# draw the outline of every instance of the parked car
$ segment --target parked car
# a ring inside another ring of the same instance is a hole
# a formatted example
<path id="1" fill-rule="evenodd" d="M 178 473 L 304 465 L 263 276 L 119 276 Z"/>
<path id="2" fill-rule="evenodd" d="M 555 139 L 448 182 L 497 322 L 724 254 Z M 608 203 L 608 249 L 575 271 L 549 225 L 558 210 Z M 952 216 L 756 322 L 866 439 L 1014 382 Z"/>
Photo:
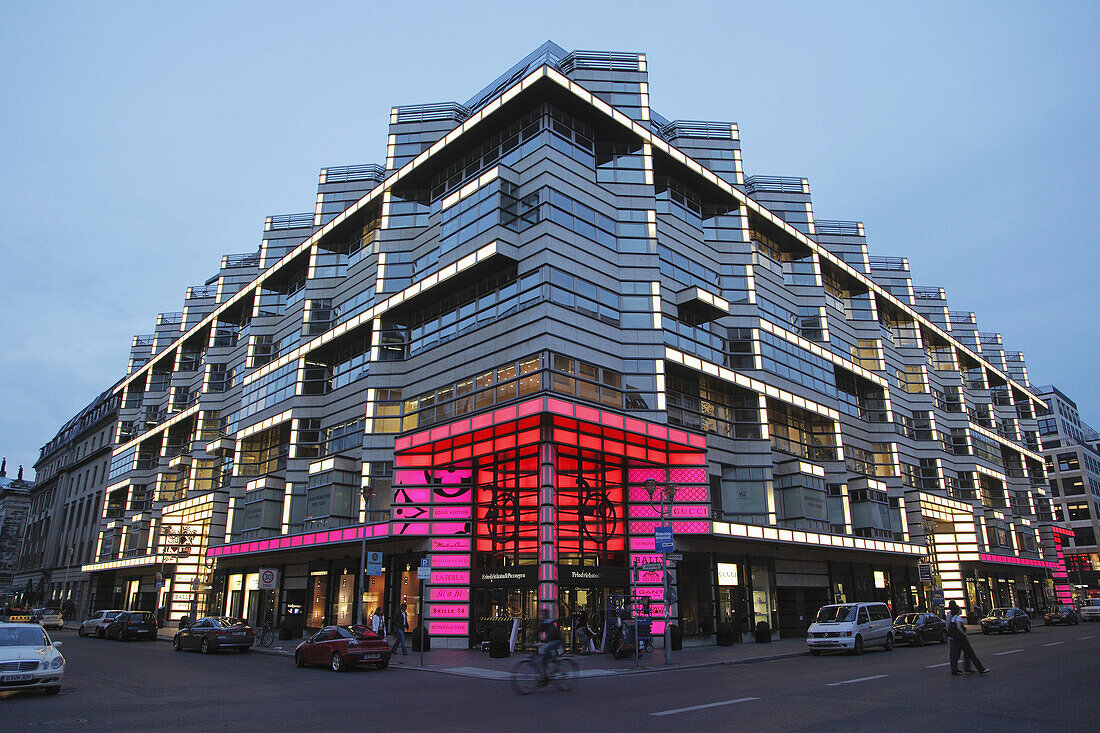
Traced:
<path id="1" fill-rule="evenodd" d="M 221 649 L 235 648 L 242 653 L 247 652 L 254 642 L 255 638 L 253 629 L 240 620 L 232 617 L 204 617 L 198 619 L 186 627 L 178 630 L 173 639 L 174 650 L 196 649 L 206 654 L 215 653 Z"/>
<path id="2" fill-rule="evenodd" d="M 1006 632 L 1015 633 L 1022 631 L 1028 633 L 1031 629 L 1031 621 L 1027 614 L 1019 608 L 1005 608 L 993 608 L 988 615 L 979 622 L 983 633 L 987 635 L 993 632 L 1002 633 Z"/>
<path id="3" fill-rule="evenodd" d="M 1080 608 L 1079 614 L 1081 619 L 1087 621 L 1096 621 L 1100 620 L 1100 598 L 1089 598 L 1084 600 Z"/>
<path id="4" fill-rule="evenodd" d="M 1078 614 L 1072 606 L 1064 605 L 1058 605 L 1050 608 L 1044 615 L 1044 624 L 1048 626 L 1062 624 L 1071 625 L 1076 625 L 1079 620 Z"/>
<path id="5" fill-rule="evenodd" d="M 65 668 L 65 660 L 59 650 L 62 642 L 53 642 L 44 628 L 24 623 L 0 623 L 0 691 L 27 690 L 42 689 L 48 694 L 57 694 L 60 690 Z"/>
<path id="6" fill-rule="evenodd" d="M 90 635 L 99 638 L 104 636 L 107 625 L 119 614 L 125 612 L 120 609 L 108 609 L 96 611 L 87 619 L 82 622 L 78 627 L 78 635 L 82 637 Z"/>
<path id="7" fill-rule="evenodd" d="M 44 628 L 52 628 L 56 630 L 61 630 L 64 626 L 64 621 L 58 608 L 43 608 L 34 610 L 33 619 Z"/>
<path id="8" fill-rule="evenodd" d="M 812 655 L 817 656 L 823 651 L 844 650 L 854 654 L 861 654 L 866 645 L 882 645 L 886 651 L 892 651 L 895 639 L 890 609 L 883 603 L 850 603 L 830 605 L 820 608 L 814 622 L 809 626 L 807 643 Z"/>
<path id="9" fill-rule="evenodd" d="M 150 641 L 157 639 L 158 626 L 155 614 L 151 612 L 140 611 L 138 612 L 123 612 L 116 615 L 106 627 L 104 634 L 105 638 L 123 641 L 130 639 L 144 638 Z"/>
<path id="10" fill-rule="evenodd" d="M 373 663 L 378 669 L 385 669 L 390 662 L 391 651 L 385 638 L 375 633 L 365 626 L 326 626 L 311 637 L 299 644 L 295 651 L 295 662 L 298 667 L 316 664 L 327 664 L 335 672 L 343 672 L 360 663 Z"/>
<path id="11" fill-rule="evenodd" d="M 893 627 L 896 643 L 904 642 L 918 646 L 931 641 L 942 643 L 947 643 L 946 622 L 942 618 L 930 613 L 906 613 L 898 616 L 894 621 Z"/>

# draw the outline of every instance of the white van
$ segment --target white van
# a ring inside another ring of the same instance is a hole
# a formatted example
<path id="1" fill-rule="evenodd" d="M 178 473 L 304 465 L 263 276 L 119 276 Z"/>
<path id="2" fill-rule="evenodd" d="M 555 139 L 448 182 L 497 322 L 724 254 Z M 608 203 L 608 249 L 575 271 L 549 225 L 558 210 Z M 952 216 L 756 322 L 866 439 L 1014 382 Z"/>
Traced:
<path id="1" fill-rule="evenodd" d="M 889 608 L 883 603 L 848 603 L 824 606 L 820 608 L 814 622 L 809 626 L 807 643 L 812 655 L 817 656 L 823 651 L 841 650 L 860 655 L 866 646 L 882 645 L 886 651 L 892 650 L 894 645 L 893 622 Z"/>

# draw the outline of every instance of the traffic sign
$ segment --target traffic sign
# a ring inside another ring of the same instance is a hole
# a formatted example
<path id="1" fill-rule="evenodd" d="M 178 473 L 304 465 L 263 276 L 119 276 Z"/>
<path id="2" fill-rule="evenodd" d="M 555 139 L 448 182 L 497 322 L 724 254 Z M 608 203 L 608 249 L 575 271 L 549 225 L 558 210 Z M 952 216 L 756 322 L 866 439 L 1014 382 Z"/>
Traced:
<path id="1" fill-rule="evenodd" d="M 644 563 L 637 566 L 640 570 L 645 571 L 658 571 L 663 569 L 664 567 L 662 563 Z"/>
<path id="2" fill-rule="evenodd" d="M 684 556 L 680 553 L 668 553 L 666 556 L 666 560 L 672 562 L 682 561 Z"/>
<path id="3" fill-rule="evenodd" d="M 260 568 L 257 588 L 261 590 L 277 590 L 278 571 L 273 568 Z"/>
<path id="4" fill-rule="evenodd" d="M 672 552 L 674 548 L 673 539 L 673 530 L 671 526 L 662 526 L 654 526 L 654 533 L 655 551 L 661 553 L 667 553 Z"/>
<path id="5" fill-rule="evenodd" d="M 420 565 L 417 570 L 417 576 L 419 580 L 425 580 L 430 579 L 431 575 L 430 562 L 429 558 L 421 558 Z"/>

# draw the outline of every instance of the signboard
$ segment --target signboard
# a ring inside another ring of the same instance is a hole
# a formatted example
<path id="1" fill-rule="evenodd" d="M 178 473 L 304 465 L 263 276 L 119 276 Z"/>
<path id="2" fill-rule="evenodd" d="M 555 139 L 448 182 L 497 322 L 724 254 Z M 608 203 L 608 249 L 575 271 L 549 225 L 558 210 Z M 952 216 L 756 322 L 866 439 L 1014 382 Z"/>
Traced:
<path id="1" fill-rule="evenodd" d="M 655 571 L 662 570 L 664 566 L 660 563 L 643 563 L 643 564 L 636 566 L 644 571 Z"/>
<path id="2" fill-rule="evenodd" d="M 420 565 L 417 570 L 417 576 L 419 580 L 425 580 L 430 579 L 431 575 L 430 561 L 429 558 L 424 558 L 420 560 Z"/>
<path id="3" fill-rule="evenodd" d="M 678 562 L 683 560 L 683 555 L 680 553 L 668 553 L 665 559 L 670 562 Z"/>
<path id="4" fill-rule="evenodd" d="M 931 563 L 918 563 L 918 570 L 919 578 L 921 583 L 931 585 L 933 581 L 932 567 Z"/>
<path id="5" fill-rule="evenodd" d="M 717 562 L 718 580 L 718 586 L 735 586 L 739 585 L 738 578 L 738 566 L 734 563 L 725 563 Z"/>
<path id="6" fill-rule="evenodd" d="M 944 606 L 944 592 L 940 589 L 934 589 L 932 592 L 932 601 L 933 605 L 938 606 Z"/>
<path id="7" fill-rule="evenodd" d="M 579 586 L 626 586 L 630 581 L 628 570 L 622 567 L 586 566 L 557 564 L 558 581 L 560 585 Z"/>
<path id="8" fill-rule="evenodd" d="M 673 541 L 673 530 L 671 526 L 655 526 L 654 531 L 655 551 L 661 553 L 667 553 L 672 552 L 674 548 Z"/>
<path id="9" fill-rule="evenodd" d="M 273 568 L 259 568 L 258 587 L 259 590 L 278 590 L 278 570 Z"/>
<path id="10" fill-rule="evenodd" d="M 537 565 L 517 565 L 513 566 L 490 568 L 476 568 L 471 571 L 471 584 L 481 586 L 513 587 L 526 586 L 534 586 L 538 584 Z"/>
<path id="11" fill-rule="evenodd" d="M 366 562 L 365 573 L 370 576 L 378 576 L 382 575 L 382 552 L 368 552 L 366 555 Z"/>

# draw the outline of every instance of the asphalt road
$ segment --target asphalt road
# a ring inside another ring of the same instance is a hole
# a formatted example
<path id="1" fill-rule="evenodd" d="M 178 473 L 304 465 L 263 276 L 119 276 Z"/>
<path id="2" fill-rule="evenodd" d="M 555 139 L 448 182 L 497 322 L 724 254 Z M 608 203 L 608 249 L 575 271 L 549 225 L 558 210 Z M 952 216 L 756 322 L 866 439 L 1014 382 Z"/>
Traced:
<path id="1" fill-rule="evenodd" d="M 347 729 L 497 731 L 662 731 L 692 729 L 895 731 L 1093 730 L 1100 718 L 1098 655 L 1100 651 L 1100 624 L 1036 629 L 1029 634 L 970 637 L 992 675 L 949 676 L 946 646 L 869 651 L 860 657 L 837 656 L 805 657 L 742 665 L 581 679 L 576 689 L 567 693 L 546 689 L 528 697 L 516 697 L 506 682 L 395 668 L 387 670 L 359 669 L 340 675 L 323 668 L 298 670 L 288 658 L 231 652 L 210 656 L 189 652 L 176 653 L 164 642 L 119 642 L 77 638 L 73 631 L 59 632 L 68 662 L 65 685 L 57 698 L 14 692 L 0 695 L 0 731 L 299 731 Z"/>

